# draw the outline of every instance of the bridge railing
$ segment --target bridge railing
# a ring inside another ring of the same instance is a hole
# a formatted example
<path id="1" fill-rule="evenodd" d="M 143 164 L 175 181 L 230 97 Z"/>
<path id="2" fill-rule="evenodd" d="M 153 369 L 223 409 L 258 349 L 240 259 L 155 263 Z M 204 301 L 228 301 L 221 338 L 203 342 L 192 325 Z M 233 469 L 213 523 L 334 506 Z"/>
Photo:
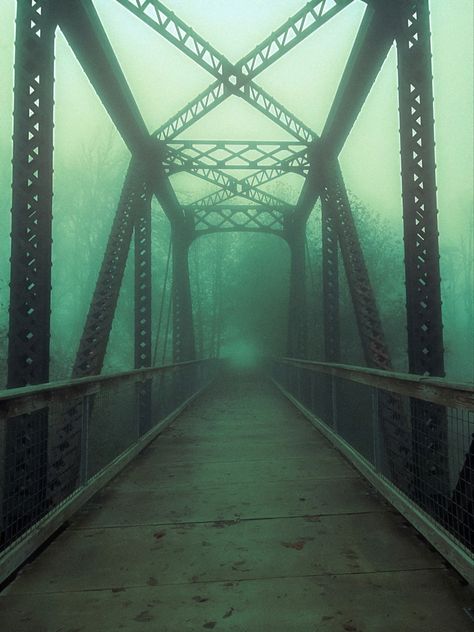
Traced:
<path id="1" fill-rule="evenodd" d="M 69 517 L 97 491 L 110 480 L 171 422 L 192 399 L 208 385 L 216 371 L 217 360 L 202 360 L 159 367 L 0 391 L 0 582 L 7 578 L 40 546 L 66 522 Z"/>
<path id="2" fill-rule="evenodd" d="M 474 582 L 474 386 L 466 384 L 452 384 L 447 380 L 345 365 L 284 358 L 273 362 L 273 378 L 278 386 L 360 471 L 470 583 Z"/>

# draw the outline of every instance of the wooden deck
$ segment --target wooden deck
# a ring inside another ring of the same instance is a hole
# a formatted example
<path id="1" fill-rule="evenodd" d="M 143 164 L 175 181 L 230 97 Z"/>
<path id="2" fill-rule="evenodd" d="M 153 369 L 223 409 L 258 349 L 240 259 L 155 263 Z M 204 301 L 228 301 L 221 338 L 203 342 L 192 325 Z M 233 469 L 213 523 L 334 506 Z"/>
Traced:
<path id="1" fill-rule="evenodd" d="M 473 606 L 472 593 L 444 563 L 329 444 L 271 384 L 240 375 L 220 380 L 78 514 L 70 526 L 0 594 L 0 630 L 15 632 L 107 632 L 147 630 L 161 632 L 182 632 L 203 630 L 253 632 L 465 632 L 473 627 L 463 608 Z"/>

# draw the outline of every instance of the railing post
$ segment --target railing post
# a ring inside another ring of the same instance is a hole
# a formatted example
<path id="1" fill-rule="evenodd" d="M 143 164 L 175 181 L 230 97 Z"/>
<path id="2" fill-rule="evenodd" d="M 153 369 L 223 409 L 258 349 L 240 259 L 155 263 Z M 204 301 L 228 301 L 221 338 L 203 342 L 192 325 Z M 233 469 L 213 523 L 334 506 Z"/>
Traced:
<path id="1" fill-rule="evenodd" d="M 90 424 L 91 402 L 91 396 L 86 394 L 82 400 L 81 437 L 80 468 L 80 485 L 86 485 L 89 475 L 89 430 Z"/>
<path id="2" fill-rule="evenodd" d="M 17 3 L 15 61 L 11 259 L 8 365 L 8 387 L 12 388 L 45 382 L 49 380 L 52 221 L 54 40 L 55 24 L 50 2 L 42 0 L 22 0 Z M 1 530 L 5 538 L 25 530 L 45 512 L 48 505 L 47 482 L 48 456 L 48 410 L 44 409 L 18 419 L 7 425 L 3 456 L 4 470 Z"/>
<path id="3" fill-rule="evenodd" d="M 400 4 L 397 38 L 401 164 L 402 180 L 406 293 L 409 371 L 421 375 L 444 376 L 444 369 L 437 212 L 435 169 L 433 99 L 429 15 L 428 0 L 413 0 Z M 440 497 L 448 493 L 448 458 L 446 413 L 442 406 L 412 401 L 411 405 L 416 494 L 424 505 L 438 505 Z"/>

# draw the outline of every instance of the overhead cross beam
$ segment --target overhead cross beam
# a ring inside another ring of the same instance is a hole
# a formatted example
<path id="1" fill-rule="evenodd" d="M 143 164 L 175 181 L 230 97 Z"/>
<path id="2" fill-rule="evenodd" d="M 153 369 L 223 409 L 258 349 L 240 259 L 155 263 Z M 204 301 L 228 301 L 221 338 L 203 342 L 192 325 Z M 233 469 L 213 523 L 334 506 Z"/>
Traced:
<path id="1" fill-rule="evenodd" d="M 307 156 L 307 145 L 301 142 L 285 141 L 266 141 L 192 140 L 175 140 L 166 142 L 167 153 L 164 158 L 165 171 L 171 174 L 181 171 L 199 168 L 228 169 L 226 170 L 249 169 L 269 170 L 275 168 L 304 175 L 309 167 Z"/>
<path id="2" fill-rule="evenodd" d="M 395 28 L 394 5 L 390 2 L 367 6 L 357 35 L 321 136 L 322 144 L 327 155 L 336 157 L 340 152 L 353 126 L 392 45 L 395 35 Z"/>

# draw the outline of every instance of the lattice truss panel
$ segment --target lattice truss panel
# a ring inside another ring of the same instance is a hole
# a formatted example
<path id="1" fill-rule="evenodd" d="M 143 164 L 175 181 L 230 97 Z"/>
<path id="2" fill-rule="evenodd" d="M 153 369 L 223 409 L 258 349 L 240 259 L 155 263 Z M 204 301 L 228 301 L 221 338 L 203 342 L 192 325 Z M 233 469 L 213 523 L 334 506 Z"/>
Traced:
<path id="1" fill-rule="evenodd" d="M 194 220 L 194 227 L 197 234 L 208 232 L 212 232 L 237 230 L 258 230 L 283 235 L 284 223 L 285 219 L 288 215 L 283 211 L 271 207 L 242 205 L 234 205 L 230 206 L 208 207 L 198 208 L 192 212 Z"/>
<path id="2" fill-rule="evenodd" d="M 190 170 L 194 173 L 198 168 L 205 169 L 211 167 L 218 169 L 249 169 L 270 170 L 278 168 L 282 171 L 297 173 L 305 176 L 309 167 L 309 162 L 307 148 L 305 144 L 297 142 L 279 142 L 225 141 L 170 141 L 167 145 L 169 150 L 164 160 L 165 169 L 169 174 L 183 170 Z"/>

